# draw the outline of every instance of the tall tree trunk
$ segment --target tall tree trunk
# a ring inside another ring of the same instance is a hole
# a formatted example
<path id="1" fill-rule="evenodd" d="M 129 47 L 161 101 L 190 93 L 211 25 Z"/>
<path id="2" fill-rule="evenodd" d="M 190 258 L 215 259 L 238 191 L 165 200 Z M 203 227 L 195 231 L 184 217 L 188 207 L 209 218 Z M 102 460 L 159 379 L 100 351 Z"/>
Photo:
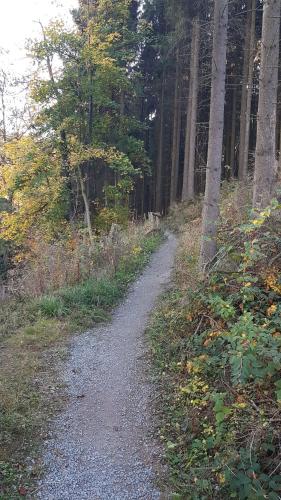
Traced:
<path id="1" fill-rule="evenodd" d="M 217 225 L 219 217 L 219 205 L 221 174 L 222 152 L 224 117 L 225 85 L 226 67 L 227 31 L 228 21 L 228 0 L 215 0 L 214 13 L 214 27 L 212 61 L 212 73 L 211 96 L 208 151 L 207 172 L 203 217 L 202 237 L 200 259 L 200 267 L 203 272 L 215 256 L 217 246 L 216 242 L 217 230 Z"/>
<path id="2" fill-rule="evenodd" d="M 253 78 L 254 60 L 256 21 L 256 0 L 249 0 L 248 9 L 249 7 L 248 14 L 247 29 L 248 31 L 246 41 L 244 64 L 247 66 L 244 68 L 245 74 L 246 84 L 244 89 L 244 76 L 243 79 L 243 85 L 242 94 L 245 95 L 245 102 L 243 102 L 244 108 L 241 118 L 243 122 L 240 131 L 239 167 L 239 180 L 243 180 L 247 177 L 248 169 L 249 144 L 250 130 L 252 96 Z"/>
<path id="3" fill-rule="evenodd" d="M 280 124 L 279 141 L 279 153 L 278 170 L 278 176 L 280 176 L 281 170 L 281 122 Z"/>
<path id="4" fill-rule="evenodd" d="M 188 197 L 188 169 L 189 161 L 190 139 L 191 117 L 191 76 L 190 74 L 189 88 L 187 108 L 186 119 L 185 141 L 184 160 L 183 180 L 182 191 L 182 202 L 183 202 L 187 201 Z"/>
<path id="5" fill-rule="evenodd" d="M 263 8 L 262 40 L 261 47 L 261 63 L 259 85 L 259 98 L 257 124 L 257 139 L 255 161 L 253 208 L 263 208 L 268 205 L 273 194 L 276 157 L 276 126 L 277 104 L 278 69 L 279 57 L 280 8 L 280 0 L 265 0 Z"/>
<path id="6" fill-rule="evenodd" d="M 172 156 L 171 176 L 170 193 L 170 205 L 176 202 L 177 196 L 178 175 L 179 165 L 179 140 L 180 106 L 180 68 L 179 49 L 177 49 L 176 64 L 175 94 L 174 95 L 174 110 L 173 133 Z"/>
<path id="7" fill-rule="evenodd" d="M 7 76 L 4 70 L 1 71 L 2 74 L 0 91 L 1 95 L 1 101 L 2 121 L 2 137 L 4 142 L 8 141 L 7 140 L 7 136 L 6 117 L 6 109 L 5 94 L 7 86 Z"/>
<path id="8" fill-rule="evenodd" d="M 195 40 L 194 33 L 194 29 L 192 32 L 191 50 L 191 54 L 189 76 L 189 82 L 188 95 L 186 117 L 185 142 L 184 157 L 183 179 L 182 192 L 182 202 L 187 201 L 188 197 L 188 183 L 189 163 L 190 141 L 191 118 L 192 108 L 192 86 L 193 82 L 192 67 L 192 60 L 194 53 L 194 44 Z"/>
<path id="9" fill-rule="evenodd" d="M 163 149 L 164 127 L 164 111 L 165 89 L 165 70 L 163 70 L 161 89 L 161 100 L 159 110 L 160 115 L 159 120 L 160 121 L 159 126 L 159 136 L 158 147 L 157 164 L 156 177 L 155 200 L 155 205 L 156 211 L 161 212 L 162 208 L 162 182 L 163 160 Z"/>
<path id="10" fill-rule="evenodd" d="M 236 121 L 237 99 L 237 79 L 235 76 L 233 90 L 232 109 L 232 113 L 231 134 L 230 155 L 230 159 L 231 175 L 234 179 L 235 173 L 235 156 L 236 134 Z"/>
<path id="11" fill-rule="evenodd" d="M 88 107 L 87 126 L 85 138 L 84 140 L 86 145 L 92 145 L 93 134 L 94 112 L 93 89 L 93 74 L 92 63 L 88 61 L 87 65 L 88 87 Z M 91 175 L 93 168 L 93 161 L 89 160 L 86 165 L 86 176 L 83 181 L 86 185 L 87 200 L 90 198 L 91 188 L 91 181 L 92 177 Z M 88 35 L 87 39 L 88 47 L 89 53 L 91 49 L 91 33 L 89 29 L 89 24 L 92 17 L 91 6 L 91 1 L 88 0 L 87 9 L 87 17 Z"/>
<path id="12" fill-rule="evenodd" d="M 246 116 L 247 100 L 247 87 L 249 72 L 249 57 L 250 53 L 251 33 L 251 6 L 252 0 L 248 0 L 246 6 L 247 4 L 247 17 L 245 27 L 245 41 L 244 56 L 243 65 L 242 88 L 241 100 L 240 119 L 239 151 L 238 174 L 239 180 L 243 180 L 244 171 L 243 170 L 243 163 L 245 143 Z"/>
<path id="13" fill-rule="evenodd" d="M 193 77 L 192 78 L 192 98 L 190 138 L 189 151 L 188 179 L 188 187 L 187 196 L 188 200 L 194 200 L 194 181 L 195 165 L 196 143 L 197 120 L 198 104 L 198 83 L 199 63 L 200 41 L 200 29 L 199 18 L 194 19 L 194 52 L 192 68 Z"/>

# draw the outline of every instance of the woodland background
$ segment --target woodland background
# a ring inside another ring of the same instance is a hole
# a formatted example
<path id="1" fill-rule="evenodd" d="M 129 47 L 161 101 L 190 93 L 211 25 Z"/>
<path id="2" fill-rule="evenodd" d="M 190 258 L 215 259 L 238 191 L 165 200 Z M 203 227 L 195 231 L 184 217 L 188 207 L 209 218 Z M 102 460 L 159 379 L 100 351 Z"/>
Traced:
<path id="1" fill-rule="evenodd" d="M 221 139 L 214 136 L 221 121 L 222 151 L 215 160 L 222 171 L 221 179 L 237 178 L 243 182 L 254 170 L 256 143 L 259 93 L 261 75 L 263 2 L 258 0 L 223 2 L 217 2 L 217 9 L 229 7 L 226 69 L 222 68 L 220 95 L 214 106 L 225 107 L 215 125 L 209 125 L 211 102 L 211 87 L 213 62 L 216 58 L 224 64 L 224 56 L 213 52 L 226 46 L 226 37 L 221 46 L 213 48 L 214 6 L 213 2 L 149 0 L 143 2 L 124 0 L 119 1 L 102 0 L 98 1 L 80 1 L 79 9 L 73 11 L 74 27 L 66 30 L 61 20 L 42 27 L 41 40 L 29 41 L 28 52 L 34 63 L 34 73 L 25 78 L 29 96 L 23 115 L 7 116 L 5 102 L 10 85 L 20 84 L 2 70 L 1 77 L 1 239 L 1 275 L 4 280 L 8 269 L 34 251 L 34 242 L 43 238 L 46 242 L 87 239 L 91 242 L 99 231 L 109 229 L 112 223 L 122 224 L 153 211 L 165 214 L 174 203 L 181 200 L 188 202 L 204 192 L 209 145 L 220 147 Z M 278 32 L 271 19 L 271 37 L 266 42 L 265 59 L 268 73 L 262 77 L 272 81 L 273 91 L 270 107 L 264 111 L 269 127 L 263 126 L 272 142 L 276 132 L 276 146 L 271 154 L 269 171 L 276 175 L 280 131 L 279 102 L 275 97 L 277 84 Z M 264 153 L 263 161 L 268 161 L 268 154 Z M 273 2 L 273 8 L 278 9 L 278 2 Z M 260 180 L 258 190 L 264 184 Z"/>
<path id="2" fill-rule="evenodd" d="M 161 300 L 150 327 L 151 346 L 159 380 L 162 419 L 158 430 L 165 449 L 170 472 L 169 485 L 173 499 L 199 498 L 280 499 L 281 487 L 280 403 L 281 399 L 281 304 L 280 169 L 281 163 L 280 0 L 80 0 L 71 30 L 60 19 L 41 27 L 41 39 L 28 42 L 28 50 L 35 71 L 20 82 L 2 71 L 0 75 L 1 142 L 0 165 L 0 271 L 1 279 L 0 328 L 1 349 L 0 422 L 1 451 L 0 456 L 0 497 L 17 498 L 30 492 L 37 471 L 26 465 L 26 457 L 35 456 L 47 420 L 61 402 L 61 386 L 57 370 L 68 336 L 107 318 L 111 308 L 116 305 L 164 235 L 150 221 L 163 215 L 167 227 L 179 233 L 179 247 L 172 288 Z M 29 92 L 24 114 L 6 112 L 10 87 L 24 84 Z M 150 223 L 142 223 L 149 213 Z"/>

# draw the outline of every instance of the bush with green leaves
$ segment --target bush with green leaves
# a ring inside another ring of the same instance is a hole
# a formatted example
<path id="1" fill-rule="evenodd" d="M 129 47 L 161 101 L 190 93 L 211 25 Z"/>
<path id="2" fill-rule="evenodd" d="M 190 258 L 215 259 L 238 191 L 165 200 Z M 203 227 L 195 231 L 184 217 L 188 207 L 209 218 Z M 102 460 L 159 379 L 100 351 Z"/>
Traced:
<path id="1" fill-rule="evenodd" d="M 205 282 L 200 284 L 196 292 L 174 291 L 167 295 L 154 320 L 151 330 L 152 344 L 163 382 L 166 403 L 163 428 L 160 433 L 166 442 L 167 454 L 171 467 L 175 498 L 205 499 L 216 498 L 258 499 L 262 498 L 279 499 L 281 494 L 281 443 L 280 438 L 281 406 L 281 236 L 280 205 L 275 199 L 269 208 L 251 217 L 248 223 L 237 229 L 230 228 L 224 236 L 226 245 L 219 253 L 233 263 L 224 270 L 224 265 L 214 266 Z M 236 242 L 229 246 L 229 238 Z"/>

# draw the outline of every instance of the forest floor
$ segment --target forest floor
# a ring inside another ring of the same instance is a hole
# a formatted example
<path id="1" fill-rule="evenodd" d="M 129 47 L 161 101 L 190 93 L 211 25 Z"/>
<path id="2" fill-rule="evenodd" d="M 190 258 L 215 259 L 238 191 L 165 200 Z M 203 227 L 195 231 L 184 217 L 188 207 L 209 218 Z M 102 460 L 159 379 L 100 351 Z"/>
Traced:
<path id="1" fill-rule="evenodd" d="M 157 395 L 149 373 L 148 345 L 144 334 L 150 314 L 158 297 L 169 283 L 177 245 L 177 240 L 171 233 L 159 250 L 153 256 L 150 264 L 140 278 L 133 284 L 125 301 L 118 307 L 113 315 L 111 323 L 100 326 L 74 338 L 71 345 L 71 355 L 61 366 L 63 378 L 68 388 L 69 398 L 68 404 L 64 411 L 57 416 L 51 424 L 48 437 L 44 444 L 43 457 L 45 472 L 40 482 L 36 496 L 43 499 L 116 499 L 151 499 L 164 498 L 155 484 L 160 475 L 161 461 L 161 449 L 154 439 L 155 421 L 153 413 L 154 401 Z"/>

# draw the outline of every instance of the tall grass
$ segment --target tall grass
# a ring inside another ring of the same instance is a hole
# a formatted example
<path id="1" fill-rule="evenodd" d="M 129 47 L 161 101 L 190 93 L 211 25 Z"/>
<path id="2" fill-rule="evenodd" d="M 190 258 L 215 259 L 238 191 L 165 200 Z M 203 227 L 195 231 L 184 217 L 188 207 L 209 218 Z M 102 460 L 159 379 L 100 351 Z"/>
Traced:
<path id="1" fill-rule="evenodd" d="M 77 250 L 58 250 L 56 245 L 51 247 L 52 258 L 41 254 L 45 244 L 36 250 L 34 260 L 23 267 L 17 289 L 18 298 L 14 297 L 2 303 L 0 310 L 0 491 L 0 498 L 21 498 L 20 490 L 32 495 L 30 474 L 36 473 L 34 467 L 25 467 L 27 455 L 33 459 L 36 455 L 36 445 L 42 436 L 42 432 L 49 417 L 62 403 L 64 394 L 57 368 L 61 359 L 66 353 L 67 339 L 71 333 L 90 328 L 96 323 L 108 319 L 111 310 L 125 294 L 129 284 L 147 263 L 150 255 L 158 246 L 162 238 L 161 233 L 155 232 L 148 225 L 137 225 L 118 235 L 118 239 L 104 237 L 98 244 L 98 250 L 78 256 Z M 79 275 L 75 269 L 78 262 L 80 267 Z"/>
<path id="2" fill-rule="evenodd" d="M 113 232 L 96 237 L 94 244 L 90 244 L 84 233 L 78 230 L 73 230 L 71 234 L 64 235 L 55 242 L 47 241 L 39 235 L 35 236 L 28 242 L 26 252 L 19 257 L 19 262 L 8 274 L 8 279 L 4 286 L 6 298 L 19 297 L 37 297 L 49 293 L 66 286 L 82 282 L 90 278 L 96 278 L 102 275 L 112 275 L 116 270 L 121 258 L 125 257 L 130 254 L 133 248 L 138 246 L 143 237 L 153 229 L 148 222 L 144 223 L 132 223 L 125 229 L 116 228 Z"/>

